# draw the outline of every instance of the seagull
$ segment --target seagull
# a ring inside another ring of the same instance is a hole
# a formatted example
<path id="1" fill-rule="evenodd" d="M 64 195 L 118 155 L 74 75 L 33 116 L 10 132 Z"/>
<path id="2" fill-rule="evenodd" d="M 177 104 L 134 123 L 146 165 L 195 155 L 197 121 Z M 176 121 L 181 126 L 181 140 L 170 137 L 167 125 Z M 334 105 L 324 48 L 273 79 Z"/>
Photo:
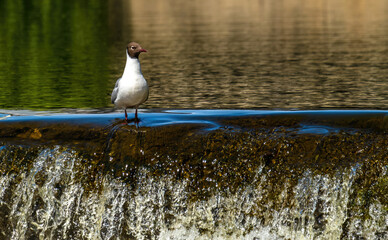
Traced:
<path id="1" fill-rule="evenodd" d="M 141 47 L 138 43 L 134 42 L 130 42 L 127 46 L 126 53 L 127 58 L 126 63 L 122 77 L 117 80 L 114 88 L 111 95 L 111 102 L 118 108 L 124 108 L 125 114 L 125 119 L 128 123 L 128 118 L 126 108 L 135 108 L 135 121 L 139 121 L 137 116 L 137 112 L 139 105 L 143 103 L 148 99 L 149 91 L 148 85 L 142 73 L 139 58 L 140 53 L 147 51 Z"/>

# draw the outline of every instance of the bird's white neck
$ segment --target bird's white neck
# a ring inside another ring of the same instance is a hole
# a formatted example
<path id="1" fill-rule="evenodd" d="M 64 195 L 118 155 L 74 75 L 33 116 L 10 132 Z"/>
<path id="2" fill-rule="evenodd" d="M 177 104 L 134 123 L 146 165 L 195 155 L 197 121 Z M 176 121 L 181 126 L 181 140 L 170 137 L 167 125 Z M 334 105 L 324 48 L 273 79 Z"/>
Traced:
<path id="1" fill-rule="evenodd" d="M 126 53 L 127 58 L 125 67 L 122 78 L 123 77 L 124 78 L 128 76 L 128 77 L 132 75 L 137 75 L 142 74 L 141 69 L 140 63 L 138 58 L 132 58 Z"/>

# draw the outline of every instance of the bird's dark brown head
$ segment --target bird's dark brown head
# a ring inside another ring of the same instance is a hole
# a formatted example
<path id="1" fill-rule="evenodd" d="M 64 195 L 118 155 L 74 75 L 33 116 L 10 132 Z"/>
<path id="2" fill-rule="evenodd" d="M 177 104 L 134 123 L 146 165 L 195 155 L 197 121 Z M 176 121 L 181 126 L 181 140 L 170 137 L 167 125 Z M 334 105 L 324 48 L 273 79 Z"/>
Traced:
<path id="1" fill-rule="evenodd" d="M 138 58 L 141 52 L 148 52 L 140 46 L 141 45 L 135 42 L 131 42 L 127 45 L 127 49 L 128 55 L 132 58 Z"/>

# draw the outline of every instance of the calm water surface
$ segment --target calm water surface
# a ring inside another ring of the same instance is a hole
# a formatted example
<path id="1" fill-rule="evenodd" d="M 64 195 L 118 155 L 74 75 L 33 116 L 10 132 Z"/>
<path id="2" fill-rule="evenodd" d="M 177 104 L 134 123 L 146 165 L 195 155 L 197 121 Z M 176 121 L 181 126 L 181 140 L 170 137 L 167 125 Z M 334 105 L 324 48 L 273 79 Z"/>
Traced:
<path id="1" fill-rule="evenodd" d="M 272 1 L 268 0 L 254 1 L 213 0 L 179 1 L 175 0 L 123 1 L 119 0 L 87 2 L 81 1 L 60 1 L 0 0 L 0 109 L 43 109 L 74 108 L 111 109 L 110 93 L 117 78 L 121 76 L 125 63 L 125 47 L 128 41 L 137 41 L 150 52 L 141 55 L 142 70 L 151 87 L 150 98 L 143 108 L 227 108 L 308 109 L 332 108 L 388 109 L 388 2 L 384 0 L 367 1 L 339 0 L 312 1 L 302 0 Z"/>

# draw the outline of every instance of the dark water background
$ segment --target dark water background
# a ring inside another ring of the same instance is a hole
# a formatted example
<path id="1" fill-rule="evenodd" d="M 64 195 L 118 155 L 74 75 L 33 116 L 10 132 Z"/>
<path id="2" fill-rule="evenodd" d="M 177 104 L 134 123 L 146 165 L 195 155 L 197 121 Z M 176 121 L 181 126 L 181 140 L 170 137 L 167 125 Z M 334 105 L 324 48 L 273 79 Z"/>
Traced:
<path id="1" fill-rule="evenodd" d="M 388 1 L 384 0 L 319 0 L 255 1 L 211 0 L 182 1 L 168 0 L 130 1 L 112 0 L 108 1 L 0 0 L 0 109 L 58 109 L 63 108 L 112 109 L 109 95 L 116 80 L 122 73 L 125 62 L 125 47 L 128 41 L 137 41 L 150 52 L 142 55 L 141 59 L 143 72 L 151 87 L 151 96 L 143 108 L 229 108 L 308 109 L 333 108 L 388 109 Z"/>

